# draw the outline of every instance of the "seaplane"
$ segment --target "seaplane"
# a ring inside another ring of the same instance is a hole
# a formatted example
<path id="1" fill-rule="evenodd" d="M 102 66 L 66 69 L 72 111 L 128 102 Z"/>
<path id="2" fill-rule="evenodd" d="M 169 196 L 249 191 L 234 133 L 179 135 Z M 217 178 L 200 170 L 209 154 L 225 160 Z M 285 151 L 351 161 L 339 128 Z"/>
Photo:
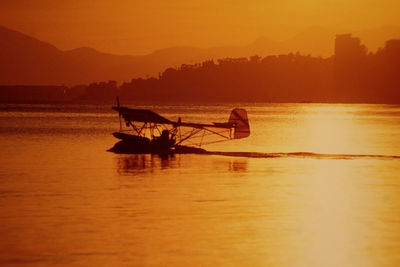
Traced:
<path id="1" fill-rule="evenodd" d="M 231 111 L 228 121 L 224 122 L 201 123 L 189 122 L 185 122 L 179 117 L 177 121 L 170 120 L 150 110 L 144 109 L 137 109 L 121 106 L 117 96 L 117 105 L 111 108 L 119 113 L 120 129 L 112 134 L 119 140 L 109 151 L 120 153 L 128 154 L 149 153 L 154 154 L 187 153 L 208 153 L 202 147 L 203 145 L 230 140 L 246 138 L 250 135 L 250 128 L 246 110 L 241 108 L 236 108 Z"/>

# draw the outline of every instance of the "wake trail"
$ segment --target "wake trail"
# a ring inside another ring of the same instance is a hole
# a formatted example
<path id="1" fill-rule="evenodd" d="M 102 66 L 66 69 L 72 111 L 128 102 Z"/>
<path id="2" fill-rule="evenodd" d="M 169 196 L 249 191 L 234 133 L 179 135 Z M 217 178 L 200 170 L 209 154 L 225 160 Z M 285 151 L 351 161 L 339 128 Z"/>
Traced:
<path id="1" fill-rule="evenodd" d="M 308 152 L 300 152 L 278 153 L 273 153 L 251 152 L 232 152 L 210 151 L 206 151 L 206 154 L 215 155 L 229 156 L 236 157 L 261 158 L 303 158 L 326 159 L 387 159 L 385 160 L 392 159 L 400 159 L 400 156 L 394 155 L 385 155 L 363 154 L 327 154 Z"/>

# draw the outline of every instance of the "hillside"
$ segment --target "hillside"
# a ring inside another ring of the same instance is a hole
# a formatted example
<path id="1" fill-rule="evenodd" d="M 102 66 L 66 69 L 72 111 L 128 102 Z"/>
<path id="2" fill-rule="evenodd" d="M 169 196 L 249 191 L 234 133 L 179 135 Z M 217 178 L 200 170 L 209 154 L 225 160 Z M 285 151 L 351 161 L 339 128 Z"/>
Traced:
<path id="1" fill-rule="evenodd" d="M 178 67 L 182 64 L 195 64 L 210 59 L 248 57 L 255 55 L 263 56 L 298 52 L 315 56 L 330 57 L 333 52 L 333 43 L 335 32 L 317 27 L 311 28 L 286 41 L 274 41 L 263 36 L 247 46 L 224 46 L 208 48 L 199 48 L 191 46 L 171 47 L 155 51 L 151 54 L 139 56 L 123 55 L 117 55 L 99 52 L 91 48 L 79 48 L 67 51 L 63 51 L 50 44 L 10 29 L 0 26 L 0 75 L 0 85 L 67 85 L 86 84 L 99 81 L 115 80 L 119 82 L 129 82 L 132 78 L 157 76 L 166 69 L 170 67 Z M 387 39 L 400 37 L 400 27 L 390 26 L 358 33 L 362 40 L 366 36 L 365 44 L 375 49 Z"/>

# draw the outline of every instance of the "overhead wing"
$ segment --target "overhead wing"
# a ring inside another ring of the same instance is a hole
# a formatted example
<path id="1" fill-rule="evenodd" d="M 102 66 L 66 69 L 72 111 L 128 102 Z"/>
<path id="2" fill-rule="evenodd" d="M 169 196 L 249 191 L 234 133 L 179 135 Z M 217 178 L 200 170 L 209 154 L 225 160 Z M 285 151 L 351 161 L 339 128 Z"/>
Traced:
<path id="1" fill-rule="evenodd" d="M 127 121 L 131 121 L 151 123 L 166 124 L 174 124 L 169 120 L 152 111 L 144 109 L 133 109 L 125 107 L 116 106 L 111 108 L 117 111 L 118 111 L 121 116 Z"/>

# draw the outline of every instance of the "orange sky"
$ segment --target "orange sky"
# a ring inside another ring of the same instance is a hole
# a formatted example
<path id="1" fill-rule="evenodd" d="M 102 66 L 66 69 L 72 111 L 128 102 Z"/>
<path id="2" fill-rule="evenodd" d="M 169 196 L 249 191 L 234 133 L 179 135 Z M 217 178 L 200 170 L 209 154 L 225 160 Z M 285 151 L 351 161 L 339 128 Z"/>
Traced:
<path id="1" fill-rule="evenodd" d="M 388 25 L 400 25 L 400 0 L 278 0 L 269 1 L 253 0 L 242 1 L 230 0 L 201 0 L 197 1 L 183 0 L 66 0 L 0 0 L 0 24 L 22 32 L 53 44 L 62 49 L 70 49 L 83 46 L 89 46 L 102 51 L 123 54 L 142 54 L 149 53 L 156 49 L 179 45 L 192 45 L 200 47 L 207 47 L 231 44 L 241 45 L 250 43 L 259 37 L 264 36 L 278 41 L 289 38 L 309 27 L 316 26 L 326 27 L 339 32 L 368 29 Z"/>

